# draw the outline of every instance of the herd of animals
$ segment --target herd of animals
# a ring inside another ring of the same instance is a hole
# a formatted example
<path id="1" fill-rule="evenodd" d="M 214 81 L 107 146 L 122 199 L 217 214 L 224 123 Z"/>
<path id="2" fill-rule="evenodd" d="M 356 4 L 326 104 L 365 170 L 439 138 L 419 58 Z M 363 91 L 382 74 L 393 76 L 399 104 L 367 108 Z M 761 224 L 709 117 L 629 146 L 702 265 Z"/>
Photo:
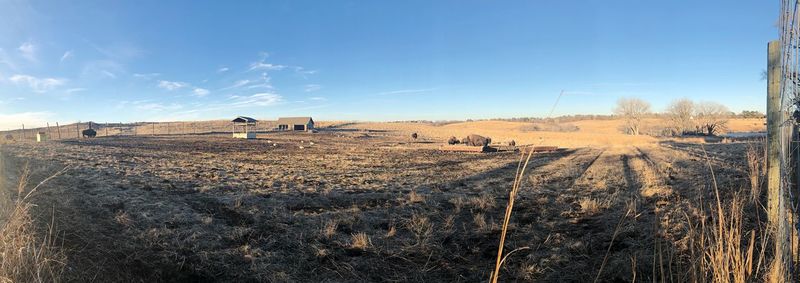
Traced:
<path id="1" fill-rule="evenodd" d="M 484 147 L 489 145 L 492 141 L 490 137 L 485 137 L 480 135 L 472 134 L 460 140 L 454 136 L 452 136 L 446 141 L 450 145 L 455 145 L 460 144 L 470 146 L 479 146 Z M 512 140 L 508 142 L 508 146 L 516 146 L 516 141 Z M 413 133 L 411 134 L 412 139 L 417 139 L 419 134 Z"/>

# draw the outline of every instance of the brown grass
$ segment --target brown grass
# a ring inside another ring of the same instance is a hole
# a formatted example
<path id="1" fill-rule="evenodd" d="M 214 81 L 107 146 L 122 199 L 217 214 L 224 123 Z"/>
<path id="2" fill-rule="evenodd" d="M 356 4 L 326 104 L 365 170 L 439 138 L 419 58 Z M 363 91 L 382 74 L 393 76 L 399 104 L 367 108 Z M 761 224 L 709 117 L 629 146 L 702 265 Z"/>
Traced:
<path id="1" fill-rule="evenodd" d="M 351 239 L 350 248 L 362 250 L 366 250 L 370 245 L 371 247 L 371 242 L 369 237 L 366 233 L 362 232 L 354 234 L 351 235 Z"/>
<path id="2" fill-rule="evenodd" d="M 758 142 L 749 144 L 746 153 L 747 170 L 750 187 L 751 199 L 756 202 L 760 201 L 760 198 L 762 194 L 762 186 L 765 180 L 766 163 L 764 141 L 760 141 Z"/>
<path id="3" fill-rule="evenodd" d="M 57 282 L 61 281 L 66 259 L 54 240 L 53 227 L 49 226 L 45 229 L 37 229 L 30 210 L 34 205 L 30 203 L 32 195 L 47 179 L 32 189 L 28 189 L 31 172 L 27 165 L 22 166 L 16 190 L 16 196 L 9 194 L 8 182 L 9 172 L 4 161 L 0 155 L 0 171 L 2 179 L 0 183 L 0 282 Z"/>
<path id="4" fill-rule="evenodd" d="M 595 199 L 591 198 L 584 198 L 579 201 L 579 203 L 583 212 L 588 215 L 592 215 L 596 214 L 601 211 L 604 207 L 604 205 L 599 201 Z"/>

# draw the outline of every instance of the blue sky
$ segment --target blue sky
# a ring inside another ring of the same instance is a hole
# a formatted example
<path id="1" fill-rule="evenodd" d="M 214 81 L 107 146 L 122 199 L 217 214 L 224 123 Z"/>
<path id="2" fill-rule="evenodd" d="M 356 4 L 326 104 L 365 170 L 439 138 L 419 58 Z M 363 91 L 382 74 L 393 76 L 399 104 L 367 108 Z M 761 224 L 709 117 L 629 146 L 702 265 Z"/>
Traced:
<path id="1" fill-rule="evenodd" d="M 638 97 L 649 101 L 658 112 L 672 100 L 683 97 L 722 102 L 734 111 L 764 110 L 766 84 L 759 73 L 765 69 L 767 41 L 777 37 L 778 1 L 320 1 L 68 1 L 0 0 L 0 128 L 56 122 L 90 121 L 107 122 L 219 119 L 240 115 L 271 119 L 281 116 L 313 116 L 319 120 L 369 120 L 450 119 L 546 116 L 561 90 L 566 91 L 554 114 L 608 114 L 619 97 Z"/>

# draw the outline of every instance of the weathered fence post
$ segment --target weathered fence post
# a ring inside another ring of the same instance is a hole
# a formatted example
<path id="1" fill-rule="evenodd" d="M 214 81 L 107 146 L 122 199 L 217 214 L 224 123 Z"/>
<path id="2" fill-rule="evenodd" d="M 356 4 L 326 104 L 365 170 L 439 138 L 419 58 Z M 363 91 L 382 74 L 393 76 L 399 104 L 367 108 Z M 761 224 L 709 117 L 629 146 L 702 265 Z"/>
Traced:
<path id="1" fill-rule="evenodd" d="M 80 131 L 80 122 L 79 120 L 76 124 L 76 138 L 81 138 Z"/>
<path id="2" fill-rule="evenodd" d="M 786 203 L 784 187 L 781 183 L 781 147 L 780 134 L 782 121 L 781 108 L 781 44 L 778 40 L 769 42 L 768 49 L 768 72 L 767 129 L 768 134 L 767 169 L 768 201 L 768 217 L 774 240 L 775 248 L 774 259 L 772 268 L 773 282 L 789 282 L 790 258 L 789 234 L 787 219 Z"/>
<path id="3" fill-rule="evenodd" d="M 22 131 L 21 136 L 22 136 L 21 140 L 24 141 L 25 139 L 25 127 L 23 123 L 22 126 Z"/>
<path id="4" fill-rule="evenodd" d="M 56 125 L 58 137 L 59 141 L 61 139 L 60 126 L 58 122 L 56 122 Z"/>

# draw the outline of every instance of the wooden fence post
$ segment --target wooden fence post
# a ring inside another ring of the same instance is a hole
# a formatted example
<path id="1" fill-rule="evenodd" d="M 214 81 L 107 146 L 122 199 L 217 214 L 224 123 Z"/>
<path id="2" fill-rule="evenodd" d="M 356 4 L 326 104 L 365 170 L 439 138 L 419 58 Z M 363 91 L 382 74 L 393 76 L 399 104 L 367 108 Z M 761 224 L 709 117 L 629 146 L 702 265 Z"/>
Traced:
<path id="1" fill-rule="evenodd" d="M 788 282 L 791 262 L 789 240 L 790 235 L 787 222 L 786 199 L 786 193 L 781 182 L 781 147 L 780 134 L 782 121 L 781 108 L 781 46 L 780 41 L 776 40 L 768 43 L 768 79 L 767 120 L 767 139 L 768 143 L 767 162 L 768 208 L 768 217 L 773 236 L 775 248 L 772 274 L 778 278 L 770 278 L 774 282 Z"/>
<path id="2" fill-rule="evenodd" d="M 58 137 L 59 141 L 61 139 L 60 126 L 58 122 L 56 122 L 56 125 Z"/>
<path id="3" fill-rule="evenodd" d="M 80 139 L 81 138 L 80 133 L 80 122 L 79 120 L 76 124 L 76 139 Z"/>
<path id="4" fill-rule="evenodd" d="M 22 125 L 22 134 L 21 132 L 22 139 L 20 140 L 24 141 L 26 136 L 25 135 L 25 127 L 23 123 Z"/>

